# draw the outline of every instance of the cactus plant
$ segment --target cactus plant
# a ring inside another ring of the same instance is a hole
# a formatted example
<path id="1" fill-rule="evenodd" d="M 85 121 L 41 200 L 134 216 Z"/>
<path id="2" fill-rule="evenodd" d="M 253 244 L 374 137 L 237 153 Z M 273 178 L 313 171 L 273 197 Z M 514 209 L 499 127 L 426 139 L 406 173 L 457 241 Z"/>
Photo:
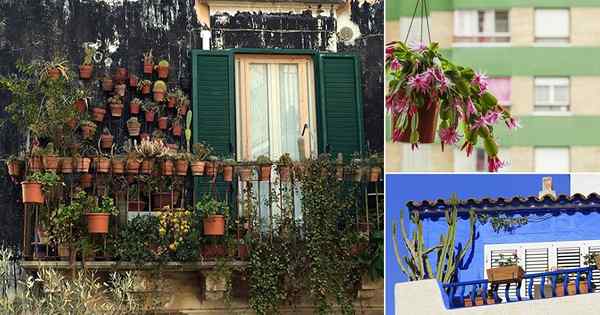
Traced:
<path id="1" fill-rule="evenodd" d="M 185 135 L 187 151 L 189 154 L 190 150 L 190 145 L 192 133 L 191 129 L 192 119 L 192 111 L 190 110 L 188 110 L 186 117 L 186 124 Z"/>

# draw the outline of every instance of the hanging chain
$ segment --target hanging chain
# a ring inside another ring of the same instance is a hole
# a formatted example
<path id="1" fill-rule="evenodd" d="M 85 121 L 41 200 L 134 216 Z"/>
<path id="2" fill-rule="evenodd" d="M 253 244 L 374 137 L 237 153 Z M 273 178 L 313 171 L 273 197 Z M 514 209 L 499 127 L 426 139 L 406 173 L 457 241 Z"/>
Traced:
<path id="1" fill-rule="evenodd" d="M 424 17 L 427 29 L 428 41 L 431 42 L 431 36 L 429 20 L 429 15 L 430 13 L 428 3 L 426 3 L 430 0 L 417 0 L 411 19 L 409 26 L 404 42 L 407 43 L 411 32 L 414 21 L 417 15 L 417 11 L 418 11 L 420 7 L 420 14 L 421 18 L 420 25 L 420 42 L 423 43 L 424 30 L 423 26 L 424 22 L 423 19 Z"/>

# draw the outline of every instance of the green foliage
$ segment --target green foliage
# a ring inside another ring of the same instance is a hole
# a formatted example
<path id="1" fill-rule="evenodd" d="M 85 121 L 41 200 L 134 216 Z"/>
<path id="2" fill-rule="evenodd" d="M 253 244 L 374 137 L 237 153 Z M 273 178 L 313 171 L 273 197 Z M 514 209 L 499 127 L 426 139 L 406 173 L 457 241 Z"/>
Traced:
<path id="1" fill-rule="evenodd" d="M 102 197 L 97 207 L 92 207 L 89 211 L 89 213 L 107 213 L 111 215 L 118 215 L 119 213 L 119 209 L 115 206 L 114 201 L 113 199 L 107 196 L 102 196 Z"/>
<path id="2" fill-rule="evenodd" d="M 153 88 L 153 92 L 166 92 L 167 90 L 167 86 L 165 82 L 161 80 L 157 80 L 154 84 Z"/>
<path id="3" fill-rule="evenodd" d="M 95 199 L 84 192 L 86 191 L 77 192 L 68 205 L 60 205 L 56 210 L 51 212 L 50 219 L 50 227 L 49 234 L 50 238 L 61 244 L 67 244 L 80 238 L 83 234 L 83 224 L 84 213 L 95 206 Z"/>
<path id="4" fill-rule="evenodd" d="M 265 155 L 260 155 L 262 156 L 257 157 L 256 162 L 257 164 L 262 165 L 271 165 L 272 163 L 272 162 L 269 157 Z"/>
<path id="5" fill-rule="evenodd" d="M 497 233 L 502 232 L 513 232 L 518 228 L 528 223 L 528 217 L 510 217 L 504 214 L 496 215 L 478 214 L 478 219 L 480 224 L 484 224 L 491 223 L 493 230 Z"/>
<path id="6" fill-rule="evenodd" d="M 193 144 L 192 149 L 194 156 L 193 155 L 193 160 L 200 161 L 204 160 L 211 154 L 213 150 L 208 144 L 204 143 L 197 143 Z"/>
<path id="7" fill-rule="evenodd" d="M 225 202 L 222 202 L 217 200 L 208 194 L 200 199 L 196 205 L 196 210 L 201 217 L 205 218 L 212 215 L 222 215 L 226 217 L 229 215 L 230 211 L 229 205 Z"/>
<path id="8" fill-rule="evenodd" d="M 138 216 L 129 221 L 127 225 L 121 230 L 119 235 L 113 245 L 116 256 L 119 260 L 132 262 L 138 264 L 142 264 L 148 262 L 155 262 L 159 260 L 161 255 L 160 247 L 159 220 L 156 216 L 144 215 L 146 216 Z"/>
<path id="9" fill-rule="evenodd" d="M 161 67 L 167 67 L 169 66 L 169 62 L 168 61 L 163 59 L 163 60 L 160 61 L 158 65 Z"/>
<path id="10" fill-rule="evenodd" d="M 281 254 L 285 249 L 282 242 L 275 241 L 271 242 L 266 238 L 256 240 L 251 247 L 248 271 L 249 275 L 250 292 L 249 305 L 258 315 L 264 315 L 279 314 L 279 308 L 285 299 L 285 295 L 283 283 L 284 277 L 287 272 L 287 263 L 286 256 Z"/>
<path id="11" fill-rule="evenodd" d="M 42 188 L 44 191 L 48 191 L 57 186 L 63 184 L 63 183 L 59 175 L 51 171 L 46 172 L 36 172 L 26 178 L 28 181 L 37 182 L 42 184 Z"/>
<path id="12" fill-rule="evenodd" d="M 284 166 L 288 166 L 292 164 L 293 162 L 293 161 L 289 153 L 284 153 L 279 159 L 278 161 L 279 165 Z"/>

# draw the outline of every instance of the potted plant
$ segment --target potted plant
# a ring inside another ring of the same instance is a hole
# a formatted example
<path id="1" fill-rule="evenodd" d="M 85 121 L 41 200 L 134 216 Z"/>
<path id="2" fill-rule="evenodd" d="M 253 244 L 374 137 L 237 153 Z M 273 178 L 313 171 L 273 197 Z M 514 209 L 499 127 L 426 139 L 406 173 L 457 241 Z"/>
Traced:
<path id="1" fill-rule="evenodd" d="M 163 102 L 167 90 L 167 86 L 165 82 L 161 80 L 158 80 L 154 83 L 153 88 L 153 97 L 154 101 L 158 103 Z"/>
<path id="2" fill-rule="evenodd" d="M 175 171 L 176 175 L 181 176 L 186 176 L 188 171 L 189 166 L 189 162 L 191 159 L 191 153 L 183 152 L 176 154 L 175 161 Z"/>
<path id="3" fill-rule="evenodd" d="M 33 146 L 31 150 L 30 155 L 28 159 L 28 171 L 33 172 L 37 172 L 43 170 L 43 162 L 42 157 L 43 153 L 43 149 L 37 146 Z"/>
<path id="4" fill-rule="evenodd" d="M 53 80 L 57 80 L 62 77 L 63 78 L 68 79 L 68 75 L 69 71 L 68 62 L 65 58 L 57 55 L 50 61 L 44 63 L 43 67 L 42 76 L 42 81 L 46 78 Z"/>
<path id="5" fill-rule="evenodd" d="M 166 79 L 168 77 L 169 73 L 169 63 L 168 61 L 163 59 L 163 60 L 160 61 L 157 67 L 158 77 L 158 78 L 162 79 Z"/>
<path id="6" fill-rule="evenodd" d="M 110 75 L 106 74 L 102 80 L 102 87 L 103 91 L 108 92 L 112 91 L 114 87 L 114 82 Z"/>
<path id="7" fill-rule="evenodd" d="M 117 96 L 124 97 L 127 87 L 128 86 L 124 83 L 117 83 L 114 88 L 114 96 Z"/>
<path id="8" fill-rule="evenodd" d="M 134 175 L 139 173 L 139 171 L 141 164 L 142 160 L 139 155 L 135 150 L 132 150 L 127 153 L 126 168 L 127 166 L 127 174 L 132 174 Z"/>
<path id="9" fill-rule="evenodd" d="M 383 165 L 383 158 L 379 155 L 376 152 L 369 157 L 368 165 L 369 163 L 369 181 L 372 182 L 377 182 L 379 181 L 381 177 L 382 171 L 381 165 Z"/>
<path id="10" fill-rule="evenodd" d="M 355 152 L 353 155 L 352 159 L 350 162 L 350 168 L 352 172 L 352 177 L 355 182 L 361 182 L 365 173 L 364 162 L 362 158 L 359 153 Z"/>
<path id="11" fill-rule="evenodd" d="M 23 203 L 29 203 L 44 204 L 44 193 L 48 191 L 52 188 L 62 183 L 59 176 L 53 172 L 36 172 L 29 176 L 28 176 L 26 180 L 21 183 L 22 189 L 22 199 Z"/>
<path id="12" fill-rule="evenodd" d="M 233 177 L 234 169 L 237 163 L 236 162 L 233 158 L 227 158 L 223 160 L 223 180 L 226 182 L 231 182 L 233 181 Z"/>
<path id="13" fill-rule="evenodd" d="M 78 88 L 75 93 L 75 100 L 73 104 L 73 106 L 77 112 L 81 114 L 85 112 L 87 108 L 87 100 L 88 96 L 87 91 L 81 88 Z"/>
<path id="14" fill-rule="evenodd" d="M 73 249 L 74 241 L 80 237 L 84 223 L 83 219 L 85 210 L 92 208 L 94 204 L 93 198 L 89 198 L 84 191 L 79 191 L 73 195 L 69 204 L 62 204 L 51 212 L 49 234 L 50 240 L 58 244 L 58 253 L 61 258 L 69 257 L 74 263 L 76 251 Z"/>
<path id="15" fill-rule="evenodd" d="M 116 175 L 120 175 L 124 173 L 125 167 L 125 160 L 123 157 L 119 156 L 113 156 L 111 160 L 111 167 L 112 173 Z"/>
<path id="16" fill-rule="evenodd" d="M 148 122 L 153 122 L 155 117 L 155 115 L 159 108 L 159 104 L 150 101 L 146 101 L 142 106 L 142 108 L 145 112 L 145 121 Z"/>
<path id="17" fill-rule="evenodd" d="M 138 84 L 139 78 L 137 75 L 131 74 L 129 77 L 129 87 L 134 89 L 137 88 Z"/>
<path id="18" fill-rule="evenodd" d="M 162 175 L 166 176 L 170 176 L 173 175 L 174 169 L 174 164 L 173 159 L 177 153 L 170 149 L 168 149 L 160 155 L 161 165 L 161 171 Z"/>
<path id="19" fill-rule="evenodd" d="M 173 190 L 173 182 L 172 178 L 164 176 L 151 176 L 148 181 L 148 183 L 151 188 L 152 193 L 151 194 L 152 209 L 156 211 L 164 208 L 165 207 L 171 207 L 175 204 L 178 199 L 178 192 Z"/>
<path id="20" fill-rule="evenodd" d="M 242 162 L 238 162 L 237 172 L 241 182 L 246 182 L 250 180 L 252 175 L 252 170 L 251 163 L 247 161 L 240 161 Z"/>
<path id="21" fill-rule="evenodd" d="M 81 175 L 79 181 L 82 188 L 85 189 L 90 188 L 92 185 L 93 175 L 89 173 L 86 173 Z"/>
<path id="22" fill-rule="evenodd" d="M 84 55 L 82 63 L 79 67 L 80 79 L 85 80 L 90 79 L 92 75 L 93 69 L 93 57 L 96 52 L 95 48 L 88 45 L 87 44 L 84 48 Z"/>
<path id="23" fill-rule="evenodd" d="M 204 175 L 206 161 L 205 160 L 212 150 L 209 146 L 203 143 L 195 143 L 192 147 L 193 155 L 191 161 L 191 171 L 193 176 L 200 176 Z"/>
<path id="24" fill-rule="evenodd" d="M 216 156 L 212 155 L 207 158 L 208 161 L 205 165 L 205 172 L 208 177 L 214 177 L 217 175 L 219 160 L 220 159 Z"/>
<path id="25" fill-rule="evenodd" d="M 111 162 L 110 158 L 106 156 L 100 155 L 96 157 L 94 161 L 95 167 L 97 173 L 108 173 L 110 168 Z"/>
<path id="26" fill-rule="evenodd" d="M 107 127 L 104 127 L 102 133 L 100 137 L 100 145 L 101 149 L 111 149 L 113 144 L 113 138 L 114 138 Z"/>
<path id="27" fill-rule="evenodd" d="M 108 99 L 109 104 L 111 111 L 111 115 L 114 117 L 121 117 L 122 115 L 124 105 L 123 104 L 121 97 L 118 95 L 114 95 Z"/>
<path id="28" fill-rule="evenodd" d="M 89 171 L 89 167 L 91 162 L 90 158 L 80 156 L 79 153 L 75 153 L 73 157 L 73 162 L 75 171 L 81 173 L 86 173 Z"/>
<path id="29" fill-rule="evenodd" d="M 336 175 L 336 177 L 339 181 L 343 181 L 344 180 L 345 170 L 344 162 L 342 153 L 338 153 L 338 154 L 335 161 Z"/>
<path id="30" fill-rule="evenodd" d="M 139 114 L 142 103 L 142 102 L 139 98 L 135 98 L 129 102 L 129 109 L 131 114 Z"/>
<path id="31" fill-rule="evenodd" d="M 50 171 L 57 172 L 59 167 L 59 158 L 54 148 L 54 144 L 51 142 L 46 145 L 45 149 L 42 150 L 42 162 L 45 170 Z"/>
<path id="32" fill-rule="evenodd" d="M 523 269 L 517 264 L 519 259 L 516 254 L 507 257 L 504 255 L 500 255 L 500 258 L 495 260 L 494 264 L 495 263 L 498 267 L 491 268 L 486 270 L 487 275 L 490 282 L 494 284 L 511 283 L 520 283 L 525 273 Z"/>
<path id="33" fill-rule="evenodd" d="M 183 116 L 187 114 L 190 102 L 189 98 L 185 95 L 181 95 L 178 101 L 177 107 L 177 111 L 180 116 Z"/>
<path id="34" fill-rule="evenodd" d="M 92 234 L 107 234 L 109 226 L 109 219 L 111 215 L 117 215 L 119 212 L 117 208 L 114 204 L 113 199 L 107 196 L 103 196 L 101 200 L 97 206 L 90 209 L 85 215 L 87 219 L 88 232 Z"/>
<path id="35" fill-rule="evenodd" d="M 203 234 L 207 236 L 224 236 L 226 220 L 230 210 L 227 203 L 218 201 L 206 194 L 196 205 L 196 209 L 199 213 L 203 221 Z"/>
<path id="36" fill-rule="evenodd" d="M 271 173 L 272 163 L 269 157 L 264 155 L 262 155 L 257 158 L 256 163 L 258 164 L 259 168 L 259 180 L 262 181 L 270 181 L 271 177 Z"/>
<path id="37" fill-rule="evenodd" d="M 182 122 L 183 118 L 181 116 L 177 115 L 172 120 L 172 132 L 173 136 L 175 136 L 180 137 L 182 134 Z"/>
<path id="38" fill-rule="evenodd" d="M 167 108 L 175 108 L 180 98 L 182 98 L 184 95 L 182 90 L 178 89 L 175 90 L 175 91 L 168 93 L 167 98 Z"/>
<path id="39" fill-rule="evenodd" d="M 140 185 L 130 185 L 128 191 L 128 211 L 136 211 L 134 212 L 144 211 L 145 207 L 145 203 L 142 199 L 141 192 L 139 186 Z"/>
<path id="40" fill-rule="evenodd" d="M 106 109 L 102 106 L 104 105 L 97 105 L 93 107 L 92 108 L 92 119 L 97 122 L 103 122 L 105 114 L 106 114 Z"/>
<path id="41" fill-rule="evenodd" d="M 555 289 L 556 297 L 566 296 L 564 288 L 565 277 L 563 274 L 559 274 L 556 279 L 556 287 Z M 579 277 L 579 293 L 582 294 L 590 293 L 591 291 L 588 285 L 587 278 L 586 274 L 580 274 Z M 569 279 L 566 292 L 567 292 L 569 296 L 577 294 L 577 287 L 576 283 L 574 279 L 573 280 Z M 552 296 L 551 292 L 548 296 Z"/>
<path id="42" fill-rule="evenodd" d="M 128 76 L 128 72 L 127 68 L 121 67 L 117 67 L 116 69 L 115 76 L 115 80 L 119 83 L 123 83 L 127 80 Z"/>
<path id="43" fill-rule="evenodd" d="M 73 171 L 73 158 L 71 157 L 61 157 L 60 160 L 61 169 L 61 173 L 66 174 L 71 174 Z"/>
<path id="44" fill-rule="evenodd" d="M 150 93 L 151 91 L 152 86 L 152 82 L 149 80 L 142 80 L 138 82 L 138 89 L 142 95 L 146 95 Z"/>
<path id="45" fill-rule="evenodd" d="M 8 170 L 8 174 L 13 177 L 17 177 L 21 176 L 24 162 L 24 159 L 20 158 L 21 157 L 14 155 L 12 155 L 7 158 L 6 162 Z"/>
<path id="46" fill-rule="evenodd" d="M 167 115 L 166 110 L 165 112 L 164 108 L 160 111 L 161 117 L 158 118 L 158 128 L 161 130 L 165 130 L 168 128 L 168 124 L 169 118 Z"/>
<path id="47" fill-rule="evenodd" d="M 486 303 L 485 305 L 482 297 L 483 293 L 482 290 L 478 290 L 478 292 L 476 295 L 475 301 L 472 300 L 470 296 L 465 297 L 464 300 L 464 307 L 468 307 L 486 305 L 490 305 L 497 304 L 494 298 L 492 290 L 488 290 L 486 294 Z"/>
<path id="48" fill-rule="evenodd" d="M 128 119 L 127 123 L 127 127 L 129 135 L 133 137 L 136 136 L 138 136 L 140 133 L 141 123 L 139 122 L 137 117 L 132 117 Z"/>
<path id="49" fill-rule="evenodd" d="M 498 102 L 495 96 L 488 91 L 487 77 L 469 68 L 455 65 L 441 55 L 438 43 L 432 43 L 428 46 L 422 45 L 410 47 L 400 42 L 394 42 L 387 45 L 385 59 L 386 76 L 390 78 L 387 86 L 386 106 L 392 117 L 392 141 L 411 143 L 413 149 L 417 149 L 419 143 L 432 143 L 437 132 L 442 146 L 455 144 L 460 140 L 459 129 L 464 131 L 464 142 L 462 146 L 468 157 L 480 138 L 488 156 L 488 171 L 495 172 L 505 164 L 498 158 L 498 147 L 492 127 L 502 119 L 510 129 L 518 128 L 518 122 Z"/>
<path id="50" fill-rule="evenodd" d="M 293 163 L 293 162 L 289 153 L 285 153 L 280 156 L 277 166 L 277 169 L 279 174 L 279 178 L 281 182 L 288 182 L 290 178 L 290 167 Z"/>
<path id="51" fill-rule="evenodd" d="M 150 76 L 153 72 L 154 64 L 154 58 L 152 53 L 152 49 L 148 52 L 143 54 L 143 70 L 144 74 L 150 74 Z"/>
<path id="52" fill-rule="evenodd" d="M 82 133 L 83 140 L 84 139 L 91 139 L 94 135 L 96 131 L 97 127 L 95 123 L 91 121 L 87 120 L 82 120 L 80 126 Z"/>
<path id="53" fill-rule="evenodd" d="M 135 145 L 135 149 L 141 159 L 143 159 L 141 167 L 141 174 L 151 174 L 154 167 L 155 159 L 162 155 L 167 149 L 161 139 L 150 140 L 148 139 L 142 139 L 139 145 L 137 144 Z"/>

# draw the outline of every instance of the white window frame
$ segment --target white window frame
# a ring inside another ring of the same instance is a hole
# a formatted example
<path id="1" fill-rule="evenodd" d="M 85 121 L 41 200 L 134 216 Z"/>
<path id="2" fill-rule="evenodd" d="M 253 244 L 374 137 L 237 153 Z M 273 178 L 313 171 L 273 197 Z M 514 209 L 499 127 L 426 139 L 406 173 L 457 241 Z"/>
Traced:
<path id="1" fill-rule="evenodd" d="M 571 32 L 572 28 L 571 25 L 572 21 L 571 12 L 569 8 L 536 8 L 534 14 L 534 32 L 535 42 L 537 46 L 543 46 L 564 45 L 570 43 Z M 544 36 L 538 35 L 538 13 L 552 11 L 566 11 L 568 17 L 566 35 L 564 36 Z"/>
<path id="2" fill-rule="evenodd" d="M 558 147 L 546 146 L 548 147 L 540 146 L 536 146 L 538 147 L 534 147 L 534 171 L 537 172 L 545 172 L 545 170 L 538 170 L 537 167 L 537 159 L 538 161 L 537 154 L 538 150 L 553 150 L 551 149 L 558 150 L 563 150 L 567 152 L 568 162 L 568 169 L 563 171 L 554 170 L 551 172 L 561 172 L 565 173 L 570 171 L 571 169 L 571 152 L 570 147 Z M 547 170 L 550 171 L 552 170 Z"/>
<path id="3" fill-rule="evenodd" d="M 571 90 L 570 77 L 534 77 L 534 98 L 534 113 L 538 114 L 549 115 L 569 115 L 571 112 Z M 549 95 L 550 100 L 547 102 L 538 103 L 537 96 L 537 86 L 547 86 L 550 88 Z M 555 96 L 555 90 L 557 86 L 564 86 L 566 85 L 568 93 L 568 100 L 565 102 L 560 102 L 556 101 Z M 538 107 L 556 107 L 560 109 L 558 110 L 538 109 Z M 566 106 L 566 110 L 562 110 L 559 108 L 565 108 Z"/>
<path id="4" fill-rule="evenodd" d="M 472 46 L 510 46 L 511 35 L 510 30 L 510 11 L 499 9 L 497 10 L 494 9 L 490 10 L 454 10 L 454 43 L 453 45 L 458 47 L 463 46 L 467 47 Z M 506 32 L 495 32 L 496 14 L 498 12 L 507 12 L 508 21 L 507 19 L 508 31 Z M 478 31 L 479 21 L 479 12 L 483 12 L 487 19 L 491 19 L 494 31 L 482 32 Z M 470 23 L 474 23 L 471 27 L 473 31 L 464 31 L 461 27 L 457 27 L 463 24 L 462 17 L 472 14 Z M 484 38 L 493 39 L 493 41 L 489 42 L 484 41 L 480 42 L 477 38 Z M 507 41 L 497 41 L 494 39 L 499 39 L 501 38 L 507 38 Z M 461 40 L 465 38 L 475 39 L 472 41 Z"/>

